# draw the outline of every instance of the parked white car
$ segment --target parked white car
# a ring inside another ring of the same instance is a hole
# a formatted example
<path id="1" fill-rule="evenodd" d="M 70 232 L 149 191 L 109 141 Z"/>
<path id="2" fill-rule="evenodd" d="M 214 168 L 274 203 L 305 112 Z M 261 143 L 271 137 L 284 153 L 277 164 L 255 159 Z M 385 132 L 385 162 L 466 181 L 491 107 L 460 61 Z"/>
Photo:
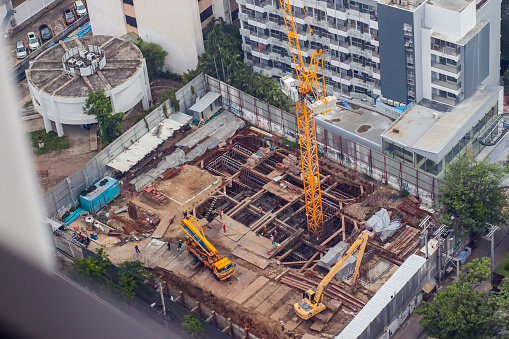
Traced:
<path id="1" fill-rule="evenodd" d="M 83 2 L 78 0 L 79 1 L 75 1 L 74 4 L 75 11 L 78 17 L 81 17 L 87 14 L 87 10 Z"/>
<path id="2" fill-rule="evenodd" d="M 38 38 L 36 34 L 33 32 L 28 32 L 27 35 L 27 41 L 29 49 L 33 51 L 40 47 L 40 43 Z"/>
<path id="3" fill-rule="evenodd" d="M 28 53 L 26 48 L 24 42 L 19 41 L 16 45 L 16 55 L 17 59 L 24 59 L 26 56 L 27 58 Z"/>

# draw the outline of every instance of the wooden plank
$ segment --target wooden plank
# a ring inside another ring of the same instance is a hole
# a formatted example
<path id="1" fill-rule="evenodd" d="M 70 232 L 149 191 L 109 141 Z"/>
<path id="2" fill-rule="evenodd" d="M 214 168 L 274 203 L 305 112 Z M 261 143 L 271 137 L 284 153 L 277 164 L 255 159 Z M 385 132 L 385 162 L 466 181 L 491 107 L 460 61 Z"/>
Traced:
<path id="1" fill-rule="evenodd" d="M 169 222 L 163 219 L 159 224 L 154 232 L 151 237 L 154 238 L 158 239 L 162 238 L 164 234 L 165 234 L 169 226 Z"/>
<path id="2" fill-rule="evenodd" d="M 253 310 L 255 309 L 271 295 L 279 286 L 277 283 L 272 282 L 268 282 L 263 288 L 261 288 L 259 292 L 255 293 L 247 302 L 242 305 L 245 307 Z"/>
<path id="3" fill-rule="evenodd" d="M 291 314 L 292 317 L 295 314 L 293 306 L 296 303 L 301 301 L 302 299 L 300 292 L 299 294 L 282 301 L 284 303 L 269 317 L 272 319 L 276 321 L 280 321 L 281 319 L 286 318 L 286 314 Z"/>
<path id="4" fill-rule="evenodd" d="M 291 290 L 291 288 L 285 285 L 279 285 L 279 287 L 273 292 L 271 296 L 261 303 L 256 309 L 256 311 L 260 312 L 261 314 L 265 314 L 269 312 L 272 308 L 278 304 L 279 304 L 280 300 L 284 298 Z"/>
<path id="5" fill-rule="evenodd" d="M 264 269 L 269 265 L 270 261 L 262 258 L 241 248 L 242 247 L 237 247 L 231 253 L 236 256 L 258 267 L 262 269 Z"/>
<path id="6" fill-rule="evenodd" d="M 249 241 L 257 244 L 263 247 L 268 249 L 268 248 L 272 247 L 272 243 L 270 239 L 263 236 L 256 235 L 256 233 L 250 231 L 246 233 L 242 239 L 242 240 L 247 241 Z"/>
<path id="7" fill-rule="evenodd" d="M 269 280 L 262 276 L 260 276 L 252 283 L 233 299 L 233 301 L 238 302 L 236 303 L 242 304 L 255 293 L 266 284 Z"/>
<path id="8" fill-rule="evenodd" d="M 310 328 L 310 329 L 314 331 L 321 332 L 323 328 L 324 328 L 326 324 L 320 321 L 314 321 Z"/>

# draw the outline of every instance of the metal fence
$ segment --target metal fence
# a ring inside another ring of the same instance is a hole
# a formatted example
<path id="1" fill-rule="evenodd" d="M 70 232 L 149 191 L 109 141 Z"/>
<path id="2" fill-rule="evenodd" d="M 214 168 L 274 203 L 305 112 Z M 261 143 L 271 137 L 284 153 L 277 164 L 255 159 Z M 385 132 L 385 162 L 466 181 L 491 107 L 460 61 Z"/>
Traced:
<path id="1" fill-rule="evenodd" d="M 358 171 L 365 173 L 383 183 L 396 189 L 407 189 L 411 194 L 420 196 L 423 200 L 434 204 L 441 182 L 431 175 L 407 165 L 363 145 L 335 133 L 326 127 L 331 124 L 325 123 L 323 127 L 317 126 L 318 149 L 328 158 Z M 296 116 L 261 101 L 227 84 L 209 76 L 205 76 L 207 91 L 221 93 L 223 105 L 228 109 L 254 125 L 269 131 L 279 136 L 295 142 L 298 142 L 298 129 Z"/>
<path id="2" fill-rule="evenodd" d="M 161 105 L 148 115 L 145 120 L 140 121 L 105 148 L 92 159 L 83 167 L 72 175 L 65 179 L 43 195 L 44 215 L 50 217 L 63 215 L 67 211 L 73 206 L 77 204 L 80 193 L 91 185 L 98 181 L 104 176 L 112 173 L 112 169 L 108 168 L 107 164 L 165 118 L 165 116 L 162 108 L 165 103 L 168 108 L 168 113 L 172 112 L 168 99 L 163 105 Z M 203 73 L 185 86 L 175 93 L 180 105 L 180 111 L 186 113 L 190 107 L 194 104 L 198 97 L 205 95 L 205 79 Z"/>

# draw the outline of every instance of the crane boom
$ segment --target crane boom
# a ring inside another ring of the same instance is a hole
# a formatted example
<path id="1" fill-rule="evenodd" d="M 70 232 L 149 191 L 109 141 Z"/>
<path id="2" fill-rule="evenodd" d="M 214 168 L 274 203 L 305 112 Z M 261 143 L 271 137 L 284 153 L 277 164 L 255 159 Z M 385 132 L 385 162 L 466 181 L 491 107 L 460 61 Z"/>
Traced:
<path id="1" fill-rule="evenodd" d="M 317 287 L 304 292 L 304 298 L 301 302 L 294 304 L 294 309 L 298 316 L 306 320 L 312 317 L 326 309 L 326 307 L 323 303 L 324 290 L 333 278 L 345 263 L 358 248 L 359 250 L 352 282 L 352 286 L 357 282 L 359 270 L 368 239 L 368 235 L 367 231 L 363 231 L 356 241 L 352 245 L 348 250 L 323 279 Z"/>
<path id="2" fill-rule="evenodd" d="M 293 17 L 289 0 L 280 0 L 280 3 L 286 28 L 291 51 L 299 84 L 299 92 L 301 95 L 301 100 L 296 104 L 302 167 L 303 182 L 304 186 L 306 209 L 306 214 L 308 229 L 315 234 L 316 238 L 320 238 L 323 233 L 323 212 L 321 192 L 316 131 L 314 112 L 306 104 L 306 96 L 311 95 L 317 100 L 325 100 L 325 80 L 323 68 L 322 50 L 314 51 L 312 55 L 309 67 L 305 66 L 300 48 L 298 36 Z M 316 75 L 321 65 L 321 76 Z"/>

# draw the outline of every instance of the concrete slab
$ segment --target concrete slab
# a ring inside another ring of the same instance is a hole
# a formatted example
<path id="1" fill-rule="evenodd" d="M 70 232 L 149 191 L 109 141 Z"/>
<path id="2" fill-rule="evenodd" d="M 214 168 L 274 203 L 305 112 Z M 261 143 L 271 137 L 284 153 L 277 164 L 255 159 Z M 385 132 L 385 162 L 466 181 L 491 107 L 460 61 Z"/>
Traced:
<path id="1" fill-rule="evenodd" d="M 240 247 L 236 247 L 232 252 L 232 254 L 258 267 L 262 269 L 264 269 L 269 265 L 270 261 L 266 259 L 264 259 L 255 254 L 249 252 Z"/>
<path id="2" fill-rule="evenodd" d="M 169 225 L 168 221 L 161 221 L 154 232 L 151 237 L 154 238 L 159 239 L 163 237 L 169 226 Z M 164 219 L 162 220 L 166 220 L 168 219 Z"/>
<path id="3" fill-rule="evenodd" d="M 243 306 L 249 309 L 255 309 L 271 295 L 279 286 L 277 283 L 272 282 L 268 282 L 260 291 L 252 296 L 247 302 L 243 304 Z"/>
<path id="4" fill-rule="evenodd" d="M 279 306 L 280 304 L 280 300 L 284 298 L 291 290 L 291 288 L 285 285 L 279 285 L 279 287 L 273 292 L 271 296 L 261 303 L 256 309 L 256 311 L 260 312 L 261 314 L 265 314 L 271 312 L 273 308 L 276 308 L 278 304 Z"/>
<path id="5" fill-rule="evenodd" d="M 69 151 L 76 155 L 91 152 L 90 135 L 90 131 L 85 129 L 81 128 L 81 126 L 73 125 L 64 125 L 64 133 L 69 139 Z"/>
<path id="6" fill-rule="evenodd" d="M 257 234 L 251 231 L 250 231 L 248 232 L 247 232 L 243 238 L 243 239 L 260 245 L 268 249 L 268 248 L 272 247 L 272 243 L 271 240 L 262 236 L 256 235 Z"/>
<path id="7" fill-rule="evenodd" d="M 149 268 L 155 268 L 155 264 L 158 260 L 164 253 L 164 252 L 168 250 L 163 246 L 161 246 L 153 255 L 148 258 L 147 263 Z"/>
<path id="8" fill-rule="evenodd" d="M 211 232 L 207 233 L 207 237 L 209 240 L 213 245 L 217 243 L 219 245 L 231 252 L 238 246 L 238 243 L 223 235 L 218 232 L 217 233 Z"/>
<path id="9" fill-rule="evenodd" d="M 237 242 L 243 237 L 243 234 L 237 232 L 228 226 L 226 226 L 226 232 L 221 232 L 222 235 L 229 238 L 231 240 Z"/>
<path id="10" fill-rule="evenodd" d="M 269 281 L 266 277 L 260 276 L 259 277 L 234 298 L 233 301 L 237 302 L 238 304 L 242 304 L 255 293 L 260 289 Z"/>
<path id="11" fill-rule="evenodd" d="M 214 219 L 218 221 L 221 225 L 221 227 L 223 223 L 237 232 L 241 234 L 245 234 L 250 231 L 250 229 L 239 222 L 230 217 L 226 215 L 223 215 L 222 220 L 219 216 Z"/>

